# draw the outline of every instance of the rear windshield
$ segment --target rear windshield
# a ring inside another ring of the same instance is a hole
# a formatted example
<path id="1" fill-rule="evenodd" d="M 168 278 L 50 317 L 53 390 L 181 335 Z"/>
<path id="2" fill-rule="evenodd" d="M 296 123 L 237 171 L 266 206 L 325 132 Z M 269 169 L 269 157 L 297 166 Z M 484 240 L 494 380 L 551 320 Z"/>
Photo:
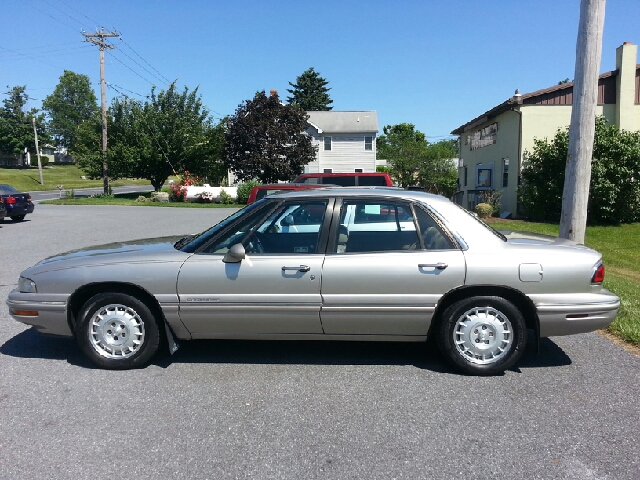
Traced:
<path id="1" fill-rule="evenodd" d="M 322 177 L 322 182 L 320 183 L 327 184 L 331 184 L 345 187 L 352 186 L 356 185 L 356 176 L 331 176 L 329 177 Z"/>
<path id="2" fill-rule="evenodd" d="M 387 186 L 386 177 L 382 176 L 358 176 L 358 182 L 359 186 Z"/>
<path id="3" fill-rule="evenodd" d="M 20 192 L 13 187 L 9 185 L 4 184 L 0 184 L 0 194 L 11 194 L 18 193 Z"/>

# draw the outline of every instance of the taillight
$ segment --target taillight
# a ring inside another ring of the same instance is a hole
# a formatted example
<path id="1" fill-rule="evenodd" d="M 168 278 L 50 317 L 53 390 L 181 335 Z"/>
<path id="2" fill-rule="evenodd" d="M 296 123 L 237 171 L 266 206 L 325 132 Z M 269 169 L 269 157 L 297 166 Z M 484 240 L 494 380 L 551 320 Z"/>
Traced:
<path id="1" fill-rule="evenodd" d="M 601 263 L 596 266 L 596 267 L 591 280 L 591 283 L 599 284 L 603 283 L 605 275 L 605 270 L 604 265 Z"/>
<path id="2" fill-rule="evenodd" d="M 11 196 L 9 196 L 6 201 L 7 201 L 7 204 L 15 204 L 16 202 L 16 201 L 15 197 Z"/>

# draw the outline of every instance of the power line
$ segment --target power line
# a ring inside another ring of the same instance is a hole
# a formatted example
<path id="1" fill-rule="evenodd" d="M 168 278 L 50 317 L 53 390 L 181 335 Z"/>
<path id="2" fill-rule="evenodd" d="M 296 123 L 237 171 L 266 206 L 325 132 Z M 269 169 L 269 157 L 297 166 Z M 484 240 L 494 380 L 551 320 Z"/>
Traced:
<path id="1" fill-rule="evenodd" d="M 130 67 L 120 60 L 115 56 L 112 56 L 112 58 L 120 63 L 135 74 L 153 86 L 155 84 L 146 78 L 141 75 Z"/>
<path id="2" fill-rule="evenodd" d="M 54 20 L 66 26 L 74 31 L 74 32 L 78 33 L 78 30 L 74 27 L 73 27 L 59 19 L 43 11 L 29 3 L 24 0 L 20 0 L 24 3 L 30 6 L 41 13 L 48 16 Z"/>
<path id="3" fill-rule="evenodd" d="M 0 46 L 3 50 L 6 50 L 18 55 L 34 60 L 47 65 L 52 66 L 55 68 L 62 68 L 62 67 L 43 61 L 29 55 L 25 54 L 9 49 L 5 47 Z"/>
<path id="4" fill-rule="evenodd" d="M 123 51 L 119 49 L 119 52 L 126 56 L 128 58 L 141 68 L 154 77 L 162 83 L 166 83 L 170 84 L 172 82 L 167 81 L 167 82 L 164 81 L 156 75 L 151 72 L 142 65 L 128 55 Z"/>
<path id="5" fill-rule="evenodd" d="M 157 73 L 169 84 L 172 82 L 165 77 L 156 69 L 139 54 L 127 43 L 123 40 L 125 39 L 120 38 L 121 41 L 130 49 L 143 61 Z"/>
<path id="6" fill-rule="evenodd" d="M 81 26 L 85 26 L 85 25 L 74 17 L 70 15 L 66 12 L 51 4 L 46 0 L 42 0 L 42 1 L 50 6 L 55 9 L 62 13 L 71 19 L 75 21 L 81 25 Z"/>
<path id="7" fill-rule="evenodd" d="M 93 23 L 96 28 L 97 28 L 98 24 L 98 22 L 96 22 L 84 14 L 75 9 L 71 6 L 69 5 L 65 2 L 61 0 L 57 0 L 61 3 L 65 5 L 76 12 L 77 13 L 83 16 L 92 23 Z"/>

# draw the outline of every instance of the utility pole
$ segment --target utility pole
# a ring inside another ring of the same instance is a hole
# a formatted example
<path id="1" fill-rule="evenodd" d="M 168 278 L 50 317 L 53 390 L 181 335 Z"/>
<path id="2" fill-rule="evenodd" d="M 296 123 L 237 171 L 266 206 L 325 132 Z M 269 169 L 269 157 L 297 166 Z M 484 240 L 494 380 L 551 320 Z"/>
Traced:
<path id="1" fill-rule="evenodd" d="M 602 40 L 606 0 L 581 0 L 579 25 L 576 52 L 575 78 L 573 89 L 573 102 L 569 135 L 568 153 L 563 194 L 559 236 L 584 244 L 585 236 L 594 139 L 598 86 L 599 69 L 601 61 Z"/>
<path id="2" fill-rule="evenodd" d="M 108 177 L 108 167 L 106 158 L 107 148 L 107 126 L 106 103 L 106 89 L 104 65 L 104 50 L 116 48 L 114 46 L 106 43 L 104 38 L 113 37 L 120 37 L 116 32 L 105 32 L 101 27 L 100 31 L 93 34 L 82 33 L 85 37 L 86 41 L 98 46 L 100 53 L 100 66 L 101 88 L 101 100 L 102 148 L 103 170 L 103 177 L 104 193 L 106 196 L 109 192 Z"/>
<path id="3" fill-rule="evenodd" d="M 44 185 L 41 160 L 39 149 L 38 140 L 35 117 L 32 117 L 32 121 L 34 130 L 35 144 L 36 151 L 38 162 L 39 173 L 40 181 L 41 185 Z"/>

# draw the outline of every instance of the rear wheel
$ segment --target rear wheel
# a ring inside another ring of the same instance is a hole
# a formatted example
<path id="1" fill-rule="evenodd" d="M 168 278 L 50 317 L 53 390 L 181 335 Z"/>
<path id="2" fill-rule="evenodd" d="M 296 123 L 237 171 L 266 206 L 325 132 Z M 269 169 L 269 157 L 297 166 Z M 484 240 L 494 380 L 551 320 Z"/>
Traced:
<path id="1" fill-rule="evenodd" d="M 437 338 L 440 349 L 449 362 L 463 372 L 475 375 L 490 375 L 502 373 L 516 363 L 524 352 L 526 341 L 526 326 L 522 314 L 512 303 L 501 297 L 489 296 L 478 296 L 458 301 L 444 311 Z"/>
<path id="2" fill-rule="evenodd" d="M 9 217 L 15 222 L 19 222 L 24 220 L 25 216 L 24 214 L 20 215 L 17 215 Z"/>
<path id="3" fill-rule="evenodd" d="M 104 368 L 111 369 L 125 369 L 141 367 L 146 365 L 156 353 L 159 347 L 160 337 L 158 326 L 149 308 L 137 298 L 121 293 L 101 293 L 91 298 L 82 308 L 77 326 L 76 338 L 80 347 L 92 362 Z"/>

